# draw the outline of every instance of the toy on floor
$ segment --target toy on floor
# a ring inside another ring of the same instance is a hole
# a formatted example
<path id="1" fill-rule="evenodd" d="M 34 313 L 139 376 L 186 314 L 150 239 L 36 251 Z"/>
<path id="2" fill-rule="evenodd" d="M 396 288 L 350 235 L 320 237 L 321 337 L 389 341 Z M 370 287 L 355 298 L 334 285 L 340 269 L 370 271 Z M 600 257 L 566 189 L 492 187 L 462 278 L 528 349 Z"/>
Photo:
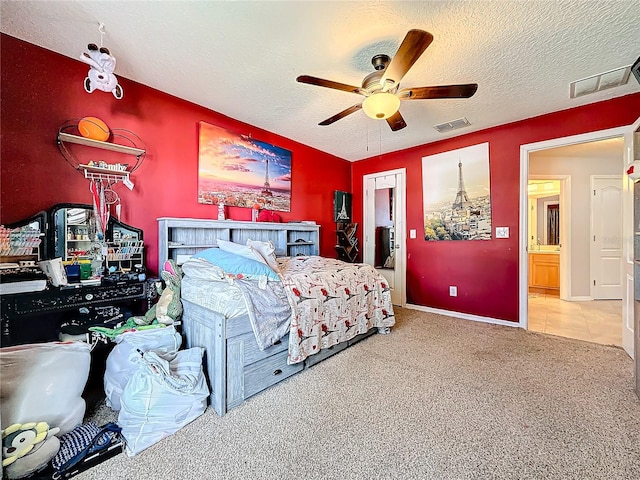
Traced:
<path id="1" fill-rule="evenodd" d="M 158 291 L 160 297 L 157 303 L 143 316 L 136 316 L 132 317 L 137 325 L 149 325 L 155 320 L 162 324 L 170 325 L 179 320 L 182 314 L 183 310 L 182 304 L 180 298 L 181 289 L 182 271 L 174 260 L 168 260 L 164 262 L 163 269 L 161 276 L 165 283 L 165 289 L 159 288 Z"/>
<path id="2" fill-rule="evenodd" d="M 92 42 L 88 46 L 88 52 L 83 52 L 79 59 L 88 64 L 90 68 L 88 75 L 85 79 L 84 86 L 86 92 L 91 93 L 96 89 L 107 92 L 112 92 L 116 99 L 121 99 L 123 96 L 123 88 L 119 85 L 116 77 L 113 72 L 115 71 L 116 59 L 110 53 L 107 47 L 99 47 Z"/>
<path id="3" fill-rule="evenodd" d="M 24 477 L 46 466 L 49 461 L 56 455 L 60 447 L 60 441 L 55 435 L 61 429 L 57 428 L 50 428 L 46 422 L 31 422 L 23 424 L 13 424 L 2 431 L 2 463 L 8 478 L 15 479 Z"/>

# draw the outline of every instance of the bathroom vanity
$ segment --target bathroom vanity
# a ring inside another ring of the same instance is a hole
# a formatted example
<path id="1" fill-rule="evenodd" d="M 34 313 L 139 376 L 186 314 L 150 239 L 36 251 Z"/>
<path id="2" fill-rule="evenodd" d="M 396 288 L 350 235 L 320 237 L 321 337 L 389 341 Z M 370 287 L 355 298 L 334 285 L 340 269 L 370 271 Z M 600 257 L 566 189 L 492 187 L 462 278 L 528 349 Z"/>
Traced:
<path id="1" fill-rule="evenodd" d="M 559 252 L 555 251 L 542 251 L 529 251 L 529 293 L 537 293 L 549 295 L 559 296 L 560 284 L 560 271 Z"/>

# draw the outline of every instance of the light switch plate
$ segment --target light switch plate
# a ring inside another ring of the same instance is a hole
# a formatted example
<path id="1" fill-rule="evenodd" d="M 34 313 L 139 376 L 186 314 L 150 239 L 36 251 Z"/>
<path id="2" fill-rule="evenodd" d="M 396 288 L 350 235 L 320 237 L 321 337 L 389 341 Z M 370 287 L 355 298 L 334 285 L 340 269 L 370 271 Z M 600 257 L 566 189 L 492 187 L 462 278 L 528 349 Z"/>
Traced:
<path id="1" fill-rule="evenodd" d="M 410 229 L 410 237 L 411 239 L 415 239 L 417 236 L 417 234 L 416 229 Z"/>
<path id="2" fill-rule="evenodd" d="M 496 238 L 509 238 L 509 227 L 496 227 Z"/>

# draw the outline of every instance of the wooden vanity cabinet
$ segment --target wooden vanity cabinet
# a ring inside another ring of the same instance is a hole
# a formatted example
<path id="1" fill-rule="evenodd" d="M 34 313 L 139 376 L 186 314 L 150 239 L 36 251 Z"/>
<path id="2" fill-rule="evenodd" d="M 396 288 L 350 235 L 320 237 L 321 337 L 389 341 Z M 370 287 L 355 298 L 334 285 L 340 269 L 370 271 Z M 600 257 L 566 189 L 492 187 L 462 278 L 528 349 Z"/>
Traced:
<path id="1" fill-rule="evenodd" d="M 559 296 L 560 276 L 559 254 L 543 253 L 529 253 L 529 293 L 538 293 Z"/>

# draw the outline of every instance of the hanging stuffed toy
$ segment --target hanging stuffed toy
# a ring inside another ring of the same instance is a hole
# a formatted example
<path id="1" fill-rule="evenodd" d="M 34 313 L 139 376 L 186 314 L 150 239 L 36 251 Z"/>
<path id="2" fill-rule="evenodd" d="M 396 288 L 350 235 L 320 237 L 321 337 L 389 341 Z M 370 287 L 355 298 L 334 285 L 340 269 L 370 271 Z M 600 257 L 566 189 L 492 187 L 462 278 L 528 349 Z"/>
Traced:
<path id="1" fill-rule="evenodd" d="M 91 93 L 96 89 L 108 92 L 112 92 L 116 99 L 121 99 L 123 96 L 123 89 L 118 83 L 117 79 L 113 72 L 115 71 L 116 59 L 110 53 L 107 47 L 99 47 L 91 42 L 88 46 L 88 52 L 84 52 L 79 59 L 91 66 L 87 76 L 84 81 L 84 87 L 86 92 Z"/>

